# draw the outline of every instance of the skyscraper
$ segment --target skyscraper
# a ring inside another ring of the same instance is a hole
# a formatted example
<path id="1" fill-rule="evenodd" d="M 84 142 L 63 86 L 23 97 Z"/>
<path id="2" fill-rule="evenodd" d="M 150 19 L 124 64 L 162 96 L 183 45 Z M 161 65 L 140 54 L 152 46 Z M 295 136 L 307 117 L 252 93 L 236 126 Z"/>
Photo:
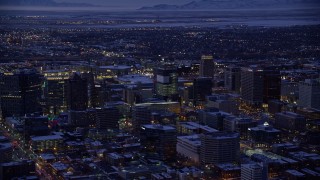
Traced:
<path id="1" fill-rule="evenodd" d="M 241 95 L 243 100 L 249 104 L 254 105 L 261 105 L 263 101 L 263 91 L 264 93 L 263 87 L 264 83 L 263 78 L 263 70 L 259 68 L 255 67 L 251 68 L 242 68 L 241 73 Z"/>
<path id="2" fill-rule="evenodd" d="M 149 124 L 145 125 L 142 125 L 140 134 L 141 140 L 140 139 L 142 150 L 146 155 L 147 158 L 156 159 L 166 161 L 175 161 L 176 153 L 176 143 L 177 141 L 176 130 L 174 127 L 170 126 L 165 126 L 153 124 Z"/>
<path id="3" fill-rule="evenodd" d="M 228 66 L 225 71 L 225 78 L 224 83 L 225 81 L 225 86 L 228 90 L 238 92 L 240 92 L 241 84 L 241 68 L 239 67 L 232 66 Z"/>
<path id="4" fill-rule="evenodd" d="M 24 69 L 22 70 L 18 70 L 13 73 L 6 73 L 0 74 L 0 85 L 1 105 L 3 116 L 6 117 L 15 115 L 20 116 L 27 114 L 41 111 L 40 103 L 41 93 L 41 86 L 43 81 L 43 77 L 34 69 Z"/>
<path id="5" fill-rule="evenodd" d="M 156 69 L 155 70 L 156 91 L 156 94 L 165 97 L 170 97 L 174 95 L 178 94 L 178 76 L 177 71 L 175 66 L 171 65 L 165 65 Z"/>
<path id="6" fill-rule="evenodd" d="M 263 88 L 263 103 L 265 103 L 267 104 L 269 100 L 280 99 L 281 89 L 281 76 L 280 71 L 275 68 L 277 67 L 270 66 L 272 67 L 267 67 L 263 69 L 263 83 L 264 81 Z"/>
<path id="7" fill-rule="evenodd" d="M 320 80 L 310 79 L 308 79 L 303 82 L 300 82 L 299 85 L 299 98 L 298 105 L 302 107 L 314 108 L 320 110 Z"/>
<path id="8" fill-rule="evenodd" d="M 67 81 L 69 78 L 70 73 L 67 71 L 54 70 L 44 71 L 44 75 L 46 79 L 44 86 L 45 91 L 44 95 L 46 102 L 46 110 L 51 113 L 57 114 L 57 113 L 66 111 L 67 109 Z"/>
<path id="9" fill-rule="evenodd" d="M 206 96 L 211 95 L 212 91 L 212 87 L 213 83 L 212 84 L 212 79 L 207 77 L 200 77 L 195 79 L 194 78 L 193 85 L 191 91 L 191 96 L 190 98 L 194 100 L 194 104 L 199 101 L 203 102 L 206 100 Z"/>
<path id="10" fill-rule="evenodd" d="M 118 109 L 116 107 L 106 106 L 107 107 L 97 108 L 96 109 L 96 127 L 99 129 L 107 130 L 108 129 L 117 129 L 119 125 L 118 121 L 120 120 L 120 113 Z"/>
<path id="11" fill-rule="evenodd" d="M 304 131 L 306 127 L 306 120 L 304 116 L 291 112 L 284 111 L 286 112 L 276 113 L 275 116 L 275 127 L 289 131 Z"/>
<path id="12" fill-rule="evenodd" d="M 229 163 L 238 162 L 240 156 L 240 152 L 239 135 L 238 133 L 214 132 L 215 133 L 201 134 L 200 137 L 201 143 L 200 160 L 202 165 L 209 165 L 223 163 Z"/>
<path id="13" fill-rule="evenodd" d="M 152 117 L 151 116 L 151 112 L 149 108 L 147 107 L 141 106 L 137 106 L 133 108 L 132 116 L 132 120 L 133 130 L 135 132 L 139 132 L 141 128 L 141 125 L 148 124 L 152 123 L 151 122 Z"/>
<path id="14" fill-rule="evenodd" d="M 79 111 L 86 110 L 88 107 L 88 91 L 87 80 L 82 78 L 78 73 L 74 73 L 70 79 L 68 81 L 68 92 L 67 101 L 68 109 L 70 110 L 74 110 Z"/>
<path id="15" fill-rule="evenodd" d="M 214 65 L 213 56 L 209 55 L 204 55 L 201 57 L 200 66 L 200 76 L 203 77 L 212 77 L 213 79 L 214 73 Z"/>

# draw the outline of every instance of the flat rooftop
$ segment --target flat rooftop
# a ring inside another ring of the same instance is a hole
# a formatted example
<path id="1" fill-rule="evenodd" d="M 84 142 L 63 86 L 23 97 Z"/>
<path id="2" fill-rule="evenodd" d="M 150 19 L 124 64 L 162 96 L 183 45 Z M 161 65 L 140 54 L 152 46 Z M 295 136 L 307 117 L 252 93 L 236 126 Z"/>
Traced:
<path id="1" fill-rule="evenodd" d="M 179 136 L 177 137 L 178 141 L 179 144 L 179 141 L 182 141 L 188 144 L 192 144 L 194 146 L 200 146 L 201 144 L 200 136 L 196 134 L 195 135 L 185 136 Z"/>
<path id="2" fill-rule="evenodd" d="M 126 70 L 132 68 L 130 66 L 122 65 L 110 65 L 108 66 L 99 66 L 100 69 L 104 69 L 117 70 Z"/>
<path id="3" fill-rule="evenodd" d="M 49 135 L 47 136 L 37 136 L 31 137 L 31 140 L 34 141 L 39 141 L 54 140 L 59 140 L 64 138 L 59 135 Z"/>
<path id="4" fill-rule="evenodd" d="M 135 84 L 139 83 L 146 84 L 152 84 L 153 82 L 153 81 L 150 77 L 137 74 L 133 74 L 135 75 L 125 75 L 117 78 L 118 80 L 122 82 L 126 82 L 130 84 Z"/>
<path id="5" fill-rule="evenodd" d="M 160 125 L 156 124 L 145 124 L 147 125 L 142 125 L 142 128 L 152 129 L 167 130 L 176 130 L 176 128 L 171 126 Z"/>

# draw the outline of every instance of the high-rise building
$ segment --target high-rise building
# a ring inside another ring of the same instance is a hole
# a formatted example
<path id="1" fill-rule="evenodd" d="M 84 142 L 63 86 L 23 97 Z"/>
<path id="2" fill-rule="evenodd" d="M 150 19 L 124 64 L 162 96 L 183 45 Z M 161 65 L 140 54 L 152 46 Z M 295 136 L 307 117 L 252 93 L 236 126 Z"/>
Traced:
<path id="1" fill-rule="evenodd" d="M 49 134 L 48 121 L 48 116 L 43 116 L 39 114 L 31 114 L 23 117 L 22 117 L 24 124 L 24 133 L 26 137 L 24 138 L 28 138 L 27 136 L 35 135 L 40 136 Z"/>
<path id="2" fill-rule="evenodd" d="M 79 73 L 74 73 L 70 79 L 68 81 L 68 86 L 67 84 L 68 89 L 68 93 L 67 100 L 68 109 L 71 110 L 82 111 L 87 109 L 88 107 L 88 89 L 87 80 L 82 78 Z"/>
<path id="3" fill-rule="evenodd" d="M 240 67 L 232 66 L 228 66 L 225 71 L 225 76 L 224 80 L 225 86 L 228 90 L 240 93 L 241 83 L 241 69 Z"/>
<path id="4" fill-rule="evenodd" d="M 264 84 L 263 77 L 263 70 L 259 68 L 255 67 L 251 68 L 242 68 L 241 73 L 241 95 L 243 100 L 247 103 L 253 105 L 261 105 L 263 101 L 263 92 L 264 92 L 263 88 Z"/>
<path id="5" fill-rule="evenodd" d="M 275 68 L 277 67 L 273 67 L 267 67 L 263 69 L 263 83 L 264 81 L 263 88 L 263 103 L 267 104 L 269 100 L 280 99 L 281 89 L 281 76 L 280 71 Z"/>
<path id="6" fill-rule="evenodd" d="M 226 117 L 231 116 L 231 114 L 221 111 L 220 111 L 216 109 L 204 109 L 206 110 L 199 111 L 199 118 L 200 122 L 213 128 L 219 130 L 223 130 L 223 122 Z"/>
<path id="7" fill-rule="evenodd" d="M 291 82 L 287 80 L 282 80 L 281 83 L 281 99 L 282 101 L 286 101 L 290 103 L 298 102 L 297 101 L 297 100 L 299 97 L 299 83 L 297 82 Z"/>
<path id="8" fill-rule="evenodd" d="M 115 107 L 105 106 L 107 107 L 97 108 L 96 109 L 96 127 L 99 129 L 105 129 L 103 130 L 112 129 L 118 129 L 119 125 L 118 121 L 120 120 L 120 114 L 119 110 Z"/>
<path id="9" fill-rule="evenodd" d="M 230 163 L 237 162 L 239 161 L 240 153 L 239 134 L 237 133 L 217 132 L 213 132 L 215 133 L 201 134 L 200 136 L 201 142 L 200 161 L 202 165 L 209 165 L 223 163 Z"/>
<path id="10" fill-rule="evenodd" d="M 212 84 L 212 79 L 207 77 L 200 77 L 193 80 L 193 86 L 189 87 L 191 88 L 190 95 L 192 96 L 188 98 L 193 99 L 195 106 L 197 103 L 198 102 L 205 102 L 206 98 L 206 96 L 211 95 L 212 91 L 212 87 L 213 83 Z"/>
<path id="11" fill-rule="evenodd" d="M 205 107 L 208 108 L 216 108 L 220 110 L 221 111 L 237 115 L 238 113 L 239 115 L 239 103 L 237 100 L 238 97 L 236 96 L 232 96 L 228 94 L 213 94 L 211 95 L 206 97 L 206 103 Z"/>
<path id="12" fill-rule="evenodd" d="M 152 119 L 151 112 L 149 108 L 144 106 L 137 106 L 133 108 L 132 117 L 132 121 L 133 131 L 135 132 L 139 132 L 141 128 L 141 125 L 148 124 L 150 124 Z"/>
<path id="13" fill-rule="evenodd" d="M 80 75 L 82 79 L 86 80 L 87 86 L 88 105 L 88 107 L 97 107 L 96 100 L 95 101 L 95 96 L 97 93 L 95 88 L 94 77 L 93 73 L 91 72 L 83 72 L 85 73 L 81 73 Z"/>
<path id="14" fill-rule="evenodd" d="M 242 118 L 234 116 L 229 116 L 225 118 L 224 117 L 223 126 L 223 130 L 226 131 L 231 132 L 235 132 L 239 133 L 240 137 L 240 139 L 244 139 L 244 140 L 248 139 L 248 134 L 249 136 L 248 129 L 256 126 L 256 122 L 255 122 L 250 118 Z"/>
<path id="15" fill-rule="evenodd" d="M 214 65 L 213 56 L 209 55 L 203 55 L 202 57 L 201 55 L 200 68 L 200 76 L 203 77 L 209 77 L 213 78 L 214 74 Z"/>
<path id="16" fill-rule="evenodd" d="M 156 94 L 165 97 L 170 97 L 174 95 L 178 94 L 178 76 L 177 72 L 176 67 L 175 67 L 171 65 L 163 65 L 165 66 L 155 69 L 155 76 L 156 86 L 155 91 L 156 89 Z"/>
<path id="17" fill-rule="evenodd" d="M 269 123 L 265 122 L 265 123 L 256 127 L 250 128 L 248 129 L 252 140 L 256 143 L 260 145 L 264 144 L 266 145 L 275 143 L 279 143 L 280 139 L 281 131 L 270 126 Z"/>
<path id="18" fill-rule="evenodd" d="M 303 82 L 300 82 L 299 85 L 299 98 L 298 105 L 302 107 L 312 108 L 320 110 L 320 79 L 317 80 L 313 79 L 307 79 Z"/>
<path id="19" fill-rule="evenodd" d="M 264 170 L 264 168 L 263 166 L 256 163 L 251 163 L 253 164 L 242 164 L 241 167 L 241 180 L 265 180 L 267 179 L 267 175 Z"/>
<path id="20" fill-rule="evenodd" d="M 41 88 L 43 80 L 42 76 L 34 69 L 25 69 L 21 70 L 18 70 L 13 73 L 4 73 L 0 74 L 0 91 L 1 105 L 3 116 L 5 117 L 14 116 L 12 115 L 21 116 L 27 114 L 41 111 L 40 103 L 41 93 Z"/>
<path id="21" fill-rule="evenodd" d="M 69 78 L 70 74 L 68 71 L 60 70 L 48 70 L 50 71 L 46 71 L 43 73 L 46 79 L 44 86 L 44 95 L 46 103 L 45 107 L 46 111 L 54 114 L 58 114 L 60 112 L 65 112 L 67 109 L 67 81 Z"/>
<path id="22" fill-rule="evenodd" d="M 177 139 L 177 143 L 176 150 L 177 148 L 177 153 L 186 157 L 196 164 L 199 164 L 199 160 L 201 143 L 198 133 L 193 135 L 183 136 L 178 136 Z"/>
<path id="23" fill-rule="evenodd" d="M 304 116 L 292 112 L 288 112 L 284 111 L 286 112 L 276 113 L 275 116 L 275 125 L 277 128 L 284 129 L 288 131 L 304 131 L 306 127 L 306 120 Z"/>
<path id="24" fill-rule="evenodd" d="M 68 113 L 68 123 L 71 125 L 79 127 L 86 127 L 95 126 L 96 124 L 96 109 L 88 109 L 84 111 L 77 111 L 69 110 Z"/>
<path id="25" fill-rule="evenodd" d="M 146 158 L 156 159 L 164 161 L 175 161 L 176 159 L 176 149 L 177 135 L 176 130 L 174 127 L 170 126 L 165 126 L 154 124 L 149 124 L 145 125 L 141 126 L 140 138 L 141 136 L 140 143 L 141 141 L 142 152 L 146 154 Z"/>

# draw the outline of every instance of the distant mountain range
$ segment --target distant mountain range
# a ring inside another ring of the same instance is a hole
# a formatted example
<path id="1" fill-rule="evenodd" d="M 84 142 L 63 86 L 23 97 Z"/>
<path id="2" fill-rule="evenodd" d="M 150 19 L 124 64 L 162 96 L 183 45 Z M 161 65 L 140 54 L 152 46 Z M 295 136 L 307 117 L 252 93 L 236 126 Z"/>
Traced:
<path id="1" fill-rule="evenodd" d="M 84 3 L 58 3 L 53 0 L 0 0 L 0 6 L 40 6 L 57 7 L 91 7 L 95 6 L 95 5 Z"/>
<path id="2" fill-rule="evenodd" d="M 143 7 L 138 10 L 208 10 L 229 9 L 256 9 L 263 8 L 261 9 L 268 8 L 280 8 L 295 7 L 299 8 L 304 7 L 320 7 L 320 0 L 200 0 L 196 1 L 193 1 L 189 3 L 181 5 L 175 5 L 161 4 L 150 7 Z"/>

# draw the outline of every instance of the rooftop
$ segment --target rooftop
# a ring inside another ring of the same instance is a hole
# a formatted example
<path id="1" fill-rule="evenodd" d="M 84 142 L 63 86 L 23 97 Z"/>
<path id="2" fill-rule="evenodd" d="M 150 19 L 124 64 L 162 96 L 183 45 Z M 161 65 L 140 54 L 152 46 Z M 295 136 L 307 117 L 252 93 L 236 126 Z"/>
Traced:
<path id="1" fill-rule="evenodd" d="M 217 132 L 219 131 L 215 129 L 208 126 L 205 126 L 195 122 L 181 122 L 180 125 L 183 126 L 188 129 L 201 129 L 205 131 L 210 133 L 211 132 Z"/>
<path id="2" fill-rule="evenodd" d="M 153 129 L 168 130 L 176 130 L 175 127 L 162 125 L 158 124 L 145 124 L 147 125 L 142 125 L 142 130 L 143 128 L 148 129 Z"/>
<path id="3" fill-rule="evenodd" d="M 150 77 L 137 74 L 133 74 L 135 75 L 126 75 L 116 78 L 120 81 L 125 83 L 134 84 L 140 83 L 145 84 L 152 84 L 153 82 L 151 78 Z"/>
<path id="4" fill-rule="evenodd" d="M 44 153 L 40 154 L 40 156 L 41 158 L 46 160 L 55 159 L 56 158 L 54 154 L 48 153 Z"/>
<path id="5" fill-rule="evenodd" d="M 56 162 L 56 163 L 51 164 L 52 167 L 58 171 L 60 171 L 64 170 L 68 168 L 66 164 L 65 166 L 65 164 L 60 162 Z"/>
<path id="6" fill-rule="evenodd" d="M 225 171 L 237 170 L 241 169 L 240 166 L 232 164 L 233 163 L 224 163 L 220 164 L 217 164 L 216 166 L 221 169 Z"/>
<path id="7" fill-rule="evenodd" d="M 34 141 L 39 141 L 54 140 L 59 140 L 64 138 L 59 135 L 49 135 L 47 136 L 37 136 L 31 137 L 31 140 Z"/>
<path id="8" fill-rule="evenodd" d="M 117 70 L 124 70 L 132 68 L 130 66 L 122 65 L 110 65 L 108 66 L 99 66 L 100 69 L 104 69 Z"/>
<path id="9" fill-rule="evenodd" d="M 286 172 L 295 176 L 301 176 L 299 177 L 304 176 L 306 176 L 304 174 L 296 170 L 288 169 L 290 170 L 286 170 Z"/>
<path id="10" fill-rule="evenodd" d="M 196 134 L 195 135 L 185 136 L 179 136 L 177 137 L 178 141 L 179 143 L 179 141 L 183 141 L 189 144 L 192 144 L 194 146 L 200 146 L 201 144 L 200 136 Z"/>

